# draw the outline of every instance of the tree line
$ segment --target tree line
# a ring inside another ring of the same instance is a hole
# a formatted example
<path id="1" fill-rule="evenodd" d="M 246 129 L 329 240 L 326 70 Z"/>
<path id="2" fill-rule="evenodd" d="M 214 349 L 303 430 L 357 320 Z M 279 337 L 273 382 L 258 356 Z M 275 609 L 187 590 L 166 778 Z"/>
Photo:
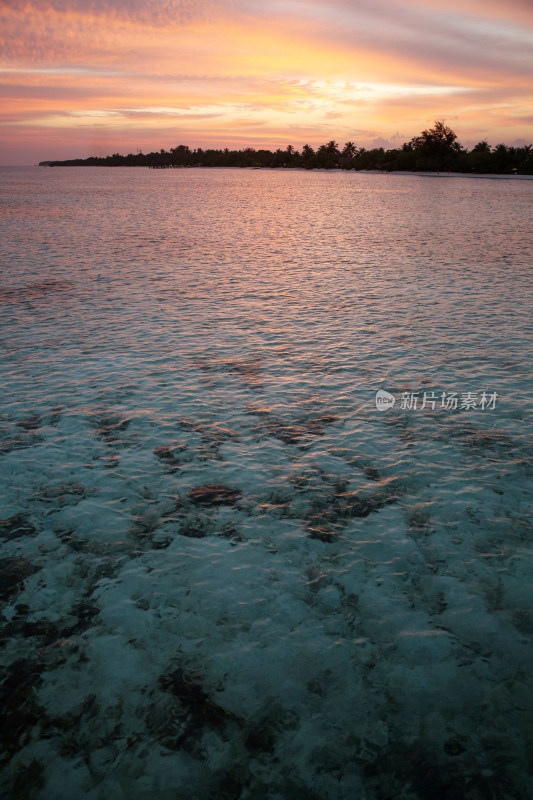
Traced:
<path id="1" fill-rule="evenodd" d="M 491 147 L 487 141 L 481 141 L 469 151 L 458 142 L 456 132 L 438 120 L 434 126 L 395 149 L 357 147 L 352 140 L 341 146 L 333 139 L 315 149 L 306 143 L 299 152 L 292 145 L 273 151 L 248 147 L 241 150 L 191 148 L 182 144 L 167 151 L 121 155 L 117 153 L 104 157 L 41 162 L 41 166 L 146 166 L 156 168 L 181 167 L 233 167 L 266 168 L 342 169 L 394 171 L 449 171 L 467 173 L 511 174 L 515 172 L 533 175 L 533 144 L 516 147 L 501 144 Z"/>

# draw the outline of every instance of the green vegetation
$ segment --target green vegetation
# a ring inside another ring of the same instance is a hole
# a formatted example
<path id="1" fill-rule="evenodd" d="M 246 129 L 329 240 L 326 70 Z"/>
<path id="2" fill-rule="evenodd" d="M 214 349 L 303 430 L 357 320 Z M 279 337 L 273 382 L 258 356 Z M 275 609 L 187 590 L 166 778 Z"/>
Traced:
<path id="1" fill-rule="evenodd" d="M 382 148 L 367 150 L 350 141 L 341 147 L 334 139 L 320 146 L 316 151 L 306 143 L 300 152 L 290 145 L 284 150 L 280 149 L 273 151 L 248 147 L 237 151 L 196 148 L 192 150 L 187 145 L 180 145 L 167 151 L 121 155 L 117 153 L 103 158 L 94 157 L 41 163 L 52 166 L 147 166 L 156 168 L 173 167 L 223 167 L 327 169 L 340 168 L 348 170 L 415 171 L 450 171 L 468 173 L 510 174 L 516 171 L 522 174 L 533 174 L 533 146 L 511 147 L 501 143 L 492 148 L 486 141 L 480 142 L 470 151 L 462 147 L 453 131 L 442 122 L 437 121 L 432 129 L 426 130 L 397 149 L 386 150 Z"/>

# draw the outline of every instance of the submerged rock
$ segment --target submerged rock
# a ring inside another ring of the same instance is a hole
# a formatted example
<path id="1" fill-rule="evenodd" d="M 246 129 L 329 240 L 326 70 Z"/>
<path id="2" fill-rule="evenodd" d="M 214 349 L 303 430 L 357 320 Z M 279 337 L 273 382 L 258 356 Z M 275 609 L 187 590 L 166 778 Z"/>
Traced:
<path id="1" fill-rule="evenodd" d="M 96 430 L 97 435 L 104 440 L 106 444 L 113 445 L 119 441 L 118 435 L 129 427 L 131 420 L 122 416 L 115 412 L 93 415 L 90 419 L 93 426 Z"/>
<path id="2" fill-rule="evenodd" d="M 184 672 L 180 667 L 168 674 L 160 676 L 159 681 L 160 688 L 178 700 L 185 716 L 180 729 L 176 729 L 175 720 L 169 728 L 168 724 L 162 732 L 165 738 L 162 743 L 170 749 L 176 749 L 182 746 L 190 736 L 204 728 L 219 728 L 230 722 L 241 722 L 233 713 L 217 704 L 204 690 L 195 677 Z"/>
<path id="3" fill-rule="evenodd" d="M 210 506 L 225 505 L 235 505 L 241 497 L 242 493 L 237 489 L 233 489 L 222 484 L 207 484 L 194 488 L 189 492 L 188 497 L 193 503 Z"/>
<path id="4" fill-rule="evenodd" d="M 11 595 L 23 590 L 24 579 L 38 571 L 42 567 L 38 567 L 23 559 L 17 558 L 6 558 L 0 568 L 0 600 L 7 600 Z"/>
<path id="5" fill-rule="evenodd" d="M 380 474 L 376 468 L 369 465 L 364 467 L 363 471 L 365 475 L 369 480 L 376 481 L 380 481 Z"/>
<path id="6" fill-rule="evenodd" d="M 2 710 L 2 720 L 0 724 L 0 745 L 5 758 L 11 756 L 17 752 L 30 741 L 33 728 L 42 720 L 43 713 L 35 698 L 35 690 L 42 684 L 41 673 L 45 666 L 39 661 L 21 658 L 9 665 L 3 672 L 0 678 L 0 699 Z"/>
<path id="7" fill-rule="evenodd" d="M 182 455 L 187 449 L 187 445 L 183 442 L 175 442 L 171 444 L 159 446 L 154 449 L 154 455 L 172 471 L 178 469 L 181 463 L 185 460 Z"/>
<path id="8" fill-rule="evenodd" d="M 52 503 L 56 508 L 60 508 L 71 505 L 75 505 L 90 496 L 95 494 L 95 490 L 91 490 L 79 483 L 75 482 L 67 482 L 67 483 L 54 486 L 44 487 L 39 490 L 34 496 L 36 500 Z"/>
<path id="9" fill-rule="evenodd" d="M 445 742 L 444 748 L 445 752 L 449 755 L 455 756 L 465 752 L 466 748 L 457 738 L 453 737 Z"/>
<path id="10" fill-rule="evenodd" d="M 41 425 L 41 417 L 35 414 L 28 417 L 24 419 L 20 420 L 16 423 L 17 427 L 21 427 L 25 430 L 30 430 L 30 431 L 38 429 Z"/>
<path id="11" fill-rule="evenodd" d="M 45 778 L 44 776 L 45 770 L 43 765 L 34 758 L 29 765 L 22 764 L 17 767 L 13 787 L 13 796 L 20 800 L 29 800 L 34 797 L 36 797 L 45 784 Z"/>
<path id="12" fill-rule="evenodd" d="M 324 426 L 329 425 L 336 421 L 337 417 L 330 415 L 323 415 L 312 418 L 303 417 L 293 422 L 289 422 L 277 419 L 273 417 L 269 420 L 267 427 L 268 434 L 280 440 L 285 444 L 297 444 L 303 439 L 313 436 L 323 436 L 325 432 Z"/>
<path id="13" fill-rule="evenodd" d="M 317 539 L 326 543 L 332 543 L 336 541 L 340 535 L 340 531 L 329 528 L 327 526 L 318 524 L 313 524 L 313 520 L 310 520 L 307 527 L 310 538 Z"/>
<path id="14" fill-rule="evenodd" d="M 25 514 L 16 514 L 4 520 L 0 520 L 0 538 L 10 541 L 24 537 L 33 535 L 36 533 L 36 529 Z"/>

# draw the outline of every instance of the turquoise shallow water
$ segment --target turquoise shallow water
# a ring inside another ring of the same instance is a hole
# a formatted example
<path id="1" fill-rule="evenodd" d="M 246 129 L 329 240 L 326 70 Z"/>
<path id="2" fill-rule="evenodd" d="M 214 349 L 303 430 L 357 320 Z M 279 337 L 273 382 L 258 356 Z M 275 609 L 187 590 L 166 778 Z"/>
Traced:
<path id="1" fill-rule="evenodd" d="M 3 169 L 0 202 L 3 248 L 0 306 L 3 400 L 0 420 L 2 700 L 2 790 L 17 797 L 157 798 L 324 799 L 526 798 L 532 795 L 531 612 L 531 416 L 532 402 L 531 275 L 533 183 L 459 178 L 227 170 L 55 169 Z M 380 412 L 374 403 L 378 389 L 393 394 L 395 406 Z"/>

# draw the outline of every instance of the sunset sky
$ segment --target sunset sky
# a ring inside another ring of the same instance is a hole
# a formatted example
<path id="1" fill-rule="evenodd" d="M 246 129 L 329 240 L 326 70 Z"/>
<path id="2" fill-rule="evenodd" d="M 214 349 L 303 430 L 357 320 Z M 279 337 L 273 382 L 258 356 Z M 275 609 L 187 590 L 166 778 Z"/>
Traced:
<path id="1" fill-rule="evenodd" d="M 164 0 L 0 0 L 0 65 L 1 99 L 0 164 L 32 164 L 40 160 L 166 149 L 182 143 L 194 147 L 281 147 L 319 144 L 333 138 L 342 143 L 351 139 L 358 145 L 396 147 L 441 118 L 456 131 L 462 144 L 470 147 L 483 138 L 491 143 L 523 144 L 533 142 L 533 0 L 365 0 Z"/>

